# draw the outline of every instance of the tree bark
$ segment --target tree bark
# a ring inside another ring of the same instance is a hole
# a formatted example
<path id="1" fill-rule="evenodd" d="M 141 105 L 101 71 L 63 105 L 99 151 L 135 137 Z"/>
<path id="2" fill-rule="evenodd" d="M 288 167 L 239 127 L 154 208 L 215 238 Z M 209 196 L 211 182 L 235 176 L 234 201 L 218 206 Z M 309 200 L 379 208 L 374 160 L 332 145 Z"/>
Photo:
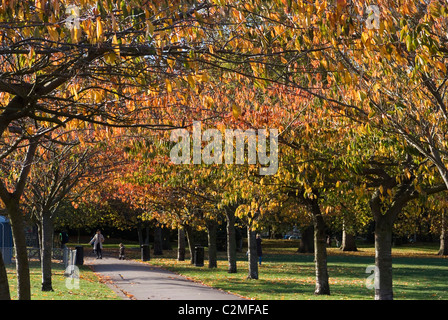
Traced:
<path id="1" fill-rule="evenodd" d="M 182 228 L 184 227 L 179 227 L 178 230 L 178 249 L 177 260 L 180 261 L 185 261 L 185 230 Z"/>
<path id="2" fill-rule="evenodd" d="M 208 267 L 211 268 L 217 268 L 217 222 L 213 220 L 207 220 L 206 223 L 208 234 L 208 262 L 209 260 Z"/>
<path id="3" fill-rule="evenodd" d="M 228 268 L 228 273 L 237 273 L 236 254 L 236 247 L 235 224 L 235 211 L 233 208 L 229 208 L 226 210 L 227 226 L 227 246 Z"/>
<path id="4" fill-rule="evenodd" d="M 165 250 L 172 250 L 170 238 L 170 231 L 168 228 L 164 227 L 162 229 L 162 249 Z"/>
<path id="5" fill-rule="evenodd" d="M 137 230 L 137 232 L 139 244 L 141 247 L 144 243 L 143 244 L 142 228 L 139 227 Z"/>
<path id="6" fill-rule="evenodd" d="M 37 225 L 39 225 L 39 229 L 41 249 L 41 262 L 42 280 L 42 284 L 41 291 L 53 291 L 52 284 L 52 264 L 51 266 L 52 258 L 53 241 L 54 229 L 53 222 L 49 215 L 49 213 L 43 212 L 41 216 L 41 222 Z"/>
<path id="7" fill-rule="evenodd" d="M 392 234 L 393 222 L 387 215 L 378 215 L 375 220 L 375 265 L 378 274 L 375 274 L 376 279 L 375 280 L 377 285 L 375 289 L 375 300 L 393 300 L 393 285 L 392 262 Z"/>
<path id="8" fill-rule="evenodd" d="M 163 247 L 162 228 L 159 226 L 157 226 L 154 231 L 154 255 L 163 255 L 163 251 L 162 248 Z"/>
<path id="9" fill-rule="evenodd" d="M 326 237 L 326 226 L 322 215 L 320 209 L 317 198 L 308 200 L 311 202 L 310 207 L 313 216 L 314 230 L 314 244 L 315 264 L 316 280 L 315 295 L 330 295 L 329 279 L 327 267 Z"/>
<path id="10" fill-rule="evenodd" d="M 310 225 L 302 230 L 302 232 L 299 247 L 297 252 L 300 253 L 314 253 L 314 229 L 313 225 Z"/>
<path id="11" fill-rule="evenodd" d="M 187 225 L 183 228 L 185 228 L 186 235 L 187 237 L 190 254 L 190 263 L 193 264 L 194 264 L 194 244 L 195 246 L 194 240 L 193 229 L 191 226 Z"/>
<path id="12" fill-rule="evenodd" d="M 258 258 L 257 251 L 256 236 L 256 232 L 252 230 L 251 230 L 250 226 L 247 227 L 248 245 L 248 274 L 247 278 L 250 279 L 258 279 Z"/>
<path id="13" fill-rule="evenodd" d="M 28 264 L 28 256 L 24 226 L 24 221 L 23 214 L 20 209 L 20 200 L 23 194 L 26 184 L 27 179 L 29 175 L 38 143 L 38 139 L 30 139 L 30 142 L 22 168 L 13 193 L 8 192 L 3 183 L 0 182 L 0 196 L 6 208 L 10 221 L 16 255 L 17 289 L 18 300 L 30 300 L 31 298 L 29 262 Z M 0 116 L 0 117 L 5 115 L 4 111 Z"/>
<path id="14" fill-rule="evenodd" d="M 406 202 L 399 200 L 398 191 L 396 197 L 399 201 L 394 201 L 394 204 L 383 214 L 382 210 L 380 190 L 375 190 L 370 201 L 370 206 L 375 222 L 375 300 L 393 300 L 393 286 L 392 263 L 392 229 L 394 221 L 399 212 Z M 401 203 L 400 206 L 396 204 Z"/>
<path id="15" fill-rule="evenodd" d="M 346 230 L 345 225 L 343 226 L 342 237 L 342 243 L 340 249 L 343 251 L 357 251 L 357 247 L 355 241 L 355 237 L 351 234 L 349 234 Z"/>
<path id="16" fill-rule="evenodd" d="M 448 255 L 448 229 L 446 225 L 447 224 L 445 214 L 445 212 L 442 212 L 441 232 L 440 235 L 440 245 L 439 249 L 438 254 L 439 255 L 445 256 Z"/>
<path id="17" fill-rule="evenodd" d="M 8 204 L 7 210 L 10 220 L 12 230 L 14 246 L 16 253 L 16 261 L 17 283 L 17 294 L 19 300 L 31 300 L 30 277 L 28 256 L 25 233 L 25 228 L 22 214 L 19 209 L 18 201 L 13 200 Z"/>
<path id="18" fill-rule="evenodd" d="M 3 258 L 1 250 L 0 251 L 0 300 L 11 300 L 9 286 L 7 275 L 6 267 Z"/>

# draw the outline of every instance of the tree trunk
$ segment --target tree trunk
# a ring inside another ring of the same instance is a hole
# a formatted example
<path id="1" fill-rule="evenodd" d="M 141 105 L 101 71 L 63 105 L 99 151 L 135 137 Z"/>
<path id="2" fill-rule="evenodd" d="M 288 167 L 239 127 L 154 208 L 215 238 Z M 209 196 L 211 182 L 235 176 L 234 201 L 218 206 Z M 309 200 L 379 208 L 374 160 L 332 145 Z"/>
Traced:
<path id="1" fill-rule="evenodd" d="M 327 267 L 326 237 L 326 228 L 324 220 L 318 203 L 318 199 L 311 199 L 311 210 L 313 215 L 314 231 L 314 246 L 315 262 L 316 282 L 315 295 L 330 295 L 329 279 Z"/>
<path id="2" fill-rule="evenodd" d="M 392 260 L 392 230 L 394 218 L 391 206 L 383 215 L 380 191 L 376 190 L 373 194 L 370 202 L 370 206 L 375 222 L 375 300 L 393 300 Z"/>
<path id="3" fill-rule="evenodd" d="M 343 251 L 357 251 L 357 249 L 355 241 L 355 237 L 347 232 L 345 227 L 343 225 L 342 238 L 342 243 L 340 249 Z"/>
<path id="4" fill-rule="evenodd" d="M 447 224 L 446 221 L 445 212 L 442 212 L 442 217 L 440 239 L 440 247 L 438 253 L 438 255 L 442 255 L 444 256 L 448 255 L 448 229 L 446 225 Z"/>
<path id="5" fill-rule="evenodd" d="M 375 274 L 375 281 L 376 285 L 375 292 L 375 300 L 393 300 L 393 291 L 392 268 L 392 232 L 393 222 L 388 216 L 379 214 L 375 220 L 375 262 L 377 274 Z"/>
<path id="6" fill-rule="evenodd" d="M 207 220 L 206 223 L 208 234 L 208 258 L 209 262 L 208 267 L 211 268 L 217 268 L 217 222 L 213 220 Z"/>
<path id="7" fill-rule="evenodd" d="M 162 228 L 159 226 L 157 226 L 154 231 L 154 255 L 163 255 L 163 251 L 162 248 L 163 247 Z"/>
<path id="8" fill-rule="evenodd" d="M 150 228 L 148 225 L 144 227 L 145 231 L 145 233 L 144 244 L 148 244 L 149 246 L 150 240 Z"/>
<path id="9" fill-rule="evenodd" d="M 314 228 L 312 225 L 303 229 L 302 232 L 299 247 L 297 252 L 302 253 L 313 253 L 314 251 Z"/>
<path id="10" fill-rule="evenodd" d="M 53 241 L 54 229 L 53 222 L 50 217 L 48 213 L 44 212 L 41 216 L 41 220 L 38 225 L 39 225 L 39 229 L 41 249 L 41 262 L 42 280 L 42 284 L 41 291 L 53 291 L 52 284 L 52 257 Z"/>
<path id="11" fill-rule="evenodd" d="M 141 247 L 144 243 L 143 244 L 142 228 L 139 227 L 137 230 L 139 244 Z"/>
<path id="12" fill-rule="evenodd" d="M 393 199 L 392 205 L 383 213 L 382 209 L 383 205 L 381 199 L 381 193 L 379 189 L 374 192 L 370 201 L 370 206 L 375 222 L 375 264 L 376 268 L 375 277 L 375 300 L 393 300 L 393 287 L 392 264 L 392 238 L 393 224 L 398 215 L 406 204 L 412 199 L 411 195 L 414 190 L 411 183 L 400 185 Z"/>
<path id="13" fill-rule="evenodd" d="M 164 227 L 162 229 L 162 249 L 165 250 L 172 250 L 170 238 L 170 231 L 168 228 Z"/>
<path id="14" fill-rule="evenodd" d="M 442 232 L 440 236 L 440 247 L 438 253 L 438 255 L 447 256 L 448 254 L 448 231 L 444 230 L 442 230 Z"/>
<path id="15" fill-rule="evenodd" d="M 228 273 L 237 273 L 236 254 L 236 247 L 235 224 L 235 212 L 236 211 L 231 208 L 230 208 L 226 210 L 227 226 L 227 246 L 228 268 Z"/>
<path id="16" fill-rule="evenodd" d="M 194 244 L 195 246 L 194 240 L 193 229 L 191 226 L 187 225 L 186 224 L 185 229 L 186 235 L 187 237 L 190 254 L 190 263 L 193 264 L 194 264 Z"/>
<path id="17" fill-rule="evenodd" d="M 9 286 L 6 269 L 1 250 L 0 251 L 0 300 L 11 300 Z"/>
<path id="18" fill-rule="evenodd" d="M 247 228 L 248 244 L 248 267 L 249 267 L 247 279 L 258 279 L 258 258 L 257 251 L 256 236 L 256 232 L 254 231 L 248 226 Z"/>
<path id="19" fill-rule="evenodd" d="M 13 239 L 16 255 L 17 288 L 18 300 L 31 300 L 30 275 L 25 233 L 25 228 L 22 214 L 19 209 L 17 201 L 12 201 L 8 206 L 7 210 L 10 220 L 13 237 Z"/>
<path id="20" fill-rule="evenodd" d="M 185 230 L 182 228 L 184 227 L 179 227 L 178 230 L 178 249 L 177 260 L 180 261 L 185 261 Z"/>

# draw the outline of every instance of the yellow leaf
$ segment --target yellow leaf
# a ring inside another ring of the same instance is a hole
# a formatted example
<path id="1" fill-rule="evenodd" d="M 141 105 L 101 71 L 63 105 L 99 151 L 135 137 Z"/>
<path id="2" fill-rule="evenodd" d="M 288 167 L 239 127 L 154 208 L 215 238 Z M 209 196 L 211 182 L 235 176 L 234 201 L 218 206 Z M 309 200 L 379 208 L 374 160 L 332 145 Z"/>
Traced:
<path id="1" fill-rule="evenodd" d="M 210 96 L 206 96 L 208 97 L 205 97 L 204 101 L 207 108 L 209 108 L 213 106 L 214 102 L 213 98 L 210 97 Z"/>
<path id="2" fill-rule="evenodd" d="M 76 28 L 76 27 L 71 30 L 72 41 L 75 43 L 78 43 L 80 40 L 81 32 L 80 28 Z"/>
<path id="3" fill-rule="evenodd" d="M 201 81 L 203 82 L 207 82 L 209 79 L 207 74 L 205 73 L 201 75 Z"/>
<path id="4" fill-rule="evenodd" d="M 115 52 L 110 52 L 105 55 L 105 59 L 108 64 L 114 64 L 117 58 L 117 54 L 116 56 Z"/>
<path id="5" fill-rule="evenodd" d="M 193 77 L 190 73 L 187 77 L 187 80 L 189 84 L 193 89 L 195 85 L 195 82 Z"/>
<path id="6" fill-rule="evenodd" d="M 28 63 L 29 67 L 31 67 L 34 61 L 35 56 L 35 52 L 34 47 L 31 47 L 30 50 L 28 57 Z"/>
<path id="7" fill-rule="evenodd" d="M 118 41 L 116 34 L 115 33 L 112 39 L 112 40 L 113 49 L 115 53 L 119 58 L 120 54 L 120 49 Z"/>
<path id="8" fill-rule="evenodd" d="M 78 93 L 75 87 L 72 86 L 71 89 L 73 96 L 74 94 L 75 100 L 76 102 L 79 98 Z"/>
<path id="9" fill-rule="evenodd" d="M 436 64 L 439 69 L 445 73 L 447 72 L 447 69 L 445 64 L 440 61 L 436 61 Z"/>
<path id="10" fill-rule="evenodd" d="M 146 26 L 146 30 L 147 36 L 152 36 L 154 32 L 155 28 L 153 24 L 148 20 Z"/>
<path id="11" fill-rule="evenodd" d="M 172 92 L 172 88 L 171 83 L 168 78 L 167 80 L 166 78 L 165 83 L 166 81 L 166 88 L 168 93 L 171 93 Z"/>
<path id="12" fill-rule="evenodd" d="M 232 103 L 232 113 L 234 118 L 237 120 L 241 113 L 241 107 L 235 103 Z"/>
<path id="13" fill-rule="evenodd" d="M 410 179 L 411 179 L 411 174 L 409 170 L 407 169 L 405 169 L 405 173 L 407 178 Z"/>
<path id="14" fill-rule="evenodd" d="M 102 93 L 100 92 L 95 91 L 94 94 L 94 99 L 96 103 L 101 103 L 103 99 Z"/>
<path id="15" fill-rule="evenodd" d="M 57 42 L 59 40 L 59 36 L 58 32 L 57 32 L 55 27 L 49 26 L 47 26 L 48 32 L 49 32 L 50 40 Z"/>
<path id="16" fill-rule="evenodd" d="M 97 24 L 96 26 L 97 40 L 98 42 L 102 42 L 103 38 L 103 30 L 100 17 L 97 17 L 97 22 L 96 20 Z"/>
<path id="17" fill-rule="evenodd" d="M 168 64 L 172 69 L 175 63 L 175 60 L 173 59 L 169 59 L 168 57 L 167 62 Z"/>

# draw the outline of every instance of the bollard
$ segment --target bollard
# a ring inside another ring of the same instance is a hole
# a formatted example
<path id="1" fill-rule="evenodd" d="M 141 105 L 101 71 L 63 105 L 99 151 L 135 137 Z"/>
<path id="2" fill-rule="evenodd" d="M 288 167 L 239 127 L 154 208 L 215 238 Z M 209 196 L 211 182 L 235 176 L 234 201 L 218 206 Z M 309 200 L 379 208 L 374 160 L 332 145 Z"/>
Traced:
<path id="1" fill-rule="evenodd" d="M 198 245 L 196 246 L 195 247 L 194 258 L 195 266 L 200 267 L 204 266 L 204 247 Z"/>
<path id="2" fill-rule="evenodd" d="M 81 246 L 77 246 L 75 247 L 76 251 L 75 260 L 75 265 L 83 265 L 83 256 L 84 258 L 83 247 Z"/>
<path id="3" fill-rule="evenodd" d="M 150 259 L 150 249 L 148 244 L 143 244 L 145 245 L 141 245 L 141 257 L 142 261 L 149 261 Z"/>

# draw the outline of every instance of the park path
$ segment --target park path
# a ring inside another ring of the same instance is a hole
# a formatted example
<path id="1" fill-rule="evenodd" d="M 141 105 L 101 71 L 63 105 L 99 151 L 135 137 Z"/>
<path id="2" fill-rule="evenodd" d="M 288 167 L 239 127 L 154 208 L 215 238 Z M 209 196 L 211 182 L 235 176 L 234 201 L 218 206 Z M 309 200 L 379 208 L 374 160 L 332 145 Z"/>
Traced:
<path id="1" fill-rule="evenodd" d="M 91 266 L 95 272 L 99 274 L 112 289 L 116 292 L 124 299 L 147 300 L 243 300 L 240 296 L 234 295 L 218 289 L 212 288 L 202 284 L 191 281 L 184 277 L 169 271 L 144 263 L 133 260 L 120 260 L 116 258 L 106 256 L 101 259 L 97 259 L 90 257 L 85 258 L 85 264 Z"/>

